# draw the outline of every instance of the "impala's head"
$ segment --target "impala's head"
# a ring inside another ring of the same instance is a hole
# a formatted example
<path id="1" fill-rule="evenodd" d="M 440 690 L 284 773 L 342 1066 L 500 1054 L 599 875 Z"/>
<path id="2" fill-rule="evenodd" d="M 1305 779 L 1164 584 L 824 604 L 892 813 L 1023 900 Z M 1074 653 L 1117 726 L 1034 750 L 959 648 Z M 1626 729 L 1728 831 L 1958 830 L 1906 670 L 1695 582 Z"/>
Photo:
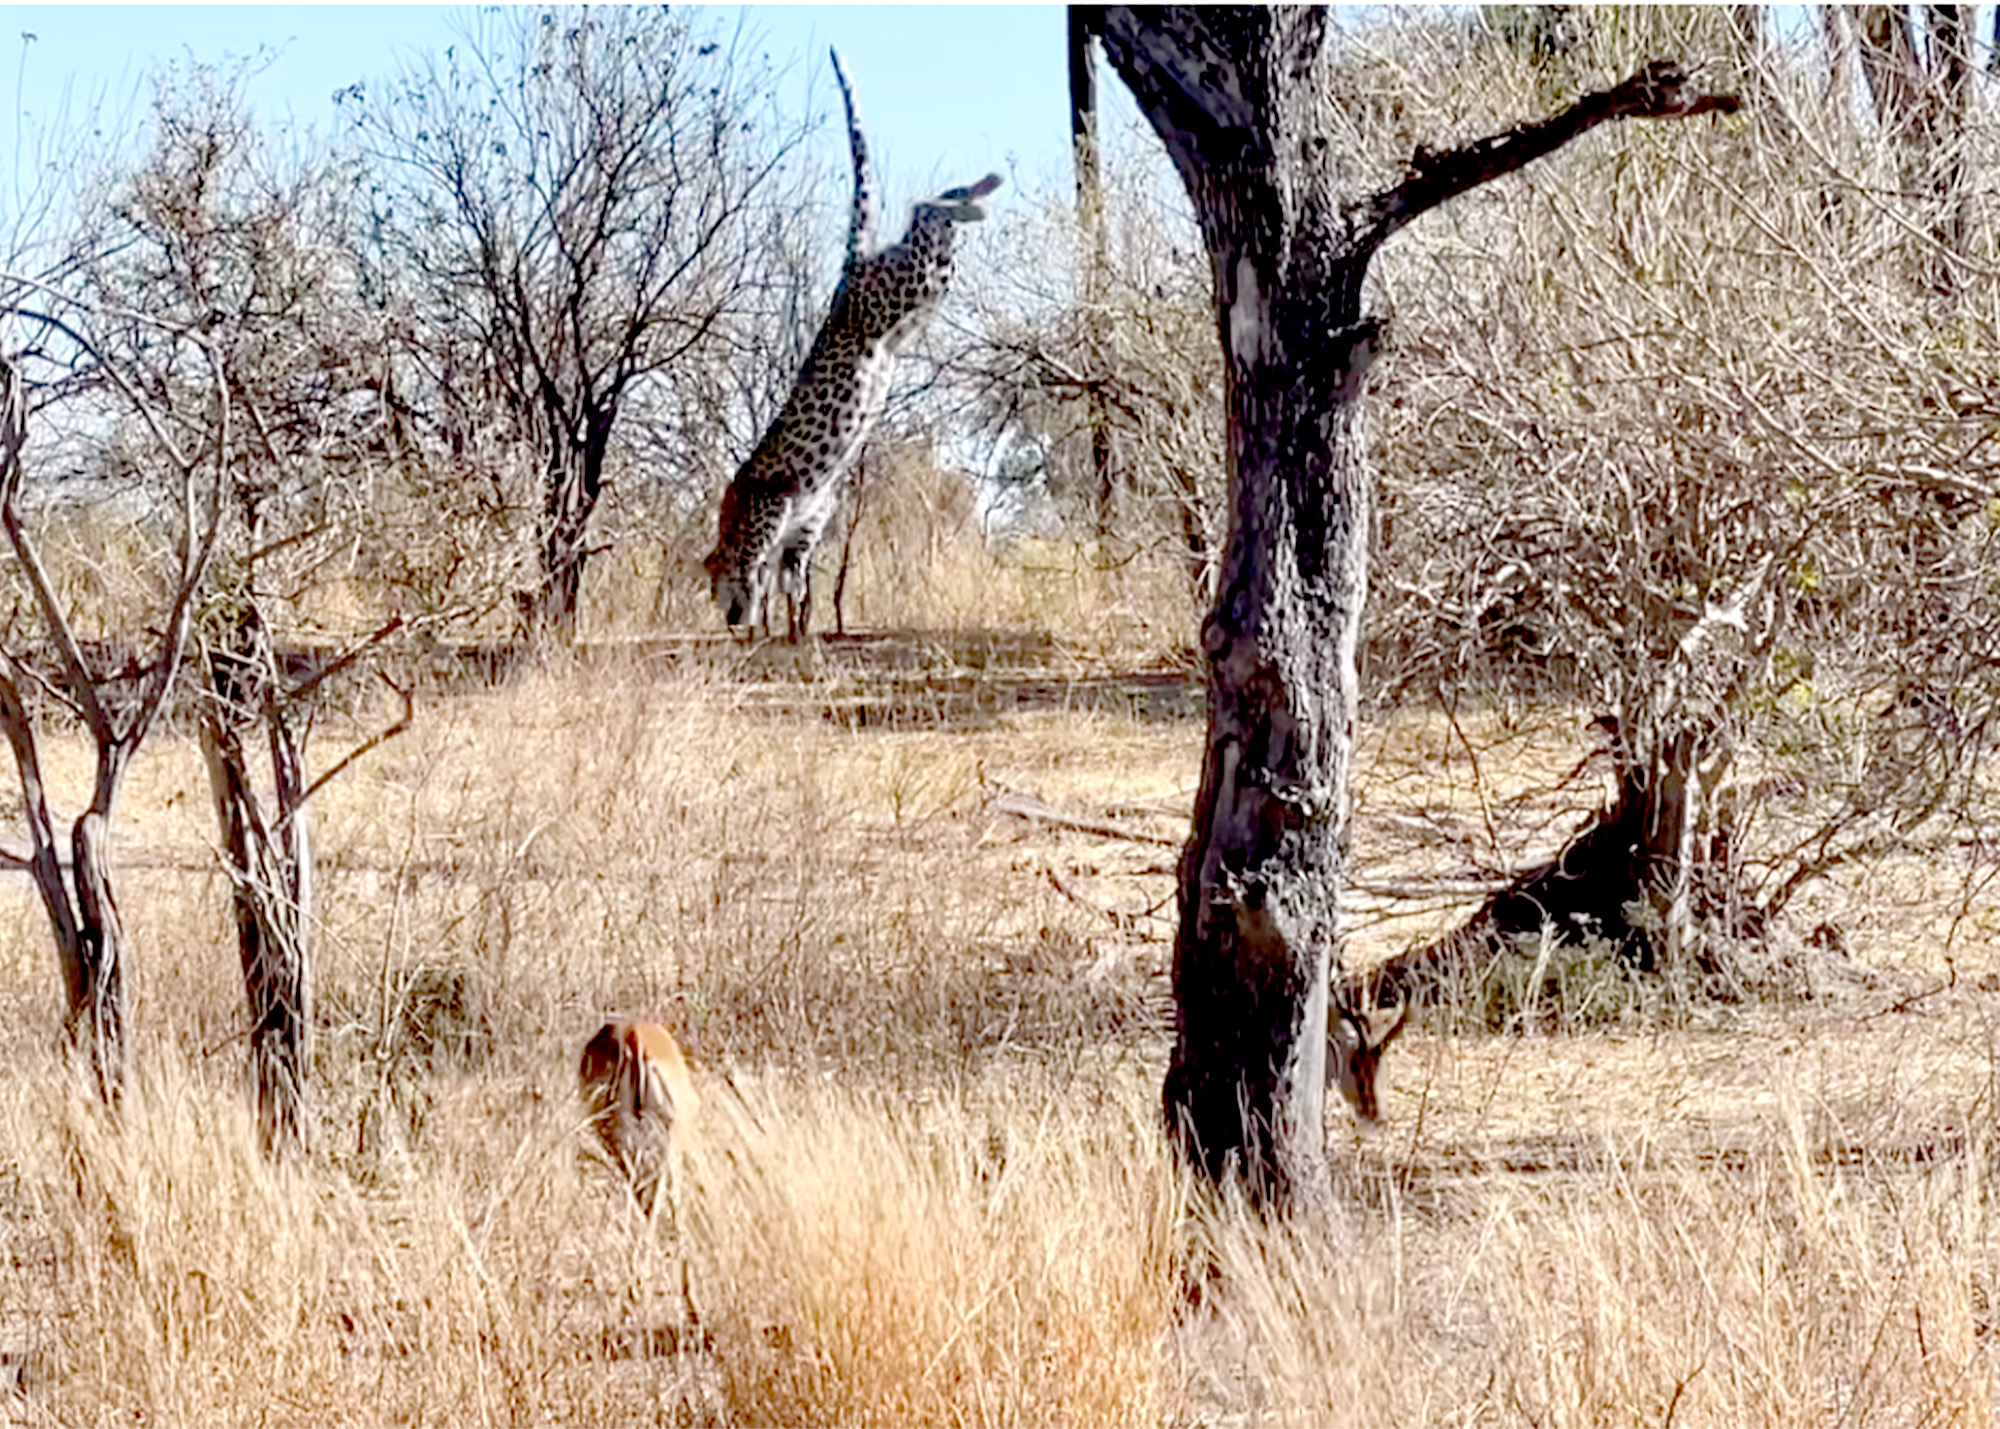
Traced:
<path id="1" fill-rule="evenodd" d="M 1379 1122 L 1378 1076 L 1383 1053 L 1405 1026 L 1408 1016 L 1407 999 L 1387 1008 L 1357 1006 L 1349 1001 L 1349 993 L 1336 991 L 1329 1015 L 1328 1040 L 1328 1079 L 1335 1082 L 1361 1122 L 1370 1126 Z"/>

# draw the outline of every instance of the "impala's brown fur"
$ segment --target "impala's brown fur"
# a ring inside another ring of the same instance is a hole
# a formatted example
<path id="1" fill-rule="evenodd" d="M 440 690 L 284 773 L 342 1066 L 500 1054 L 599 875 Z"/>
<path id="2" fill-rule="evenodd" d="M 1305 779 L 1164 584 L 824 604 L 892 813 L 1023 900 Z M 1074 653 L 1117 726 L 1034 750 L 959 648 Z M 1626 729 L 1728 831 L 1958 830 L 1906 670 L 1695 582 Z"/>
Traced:
<path id="1" fill-rule="evenodd" d="M 663 1022 L 649 1018 L 621 1018 L 607 1022 L 584 1047 L 579 1067 L 579 1083 L 595 1129 L 611 1161 L 626 1175 L 643 1210 L 652 1215 L 663 1183 L 672 1203 L 681 1154 L 692 1139 L 700 1102 L 681 1046 Z"/>
<path id="2" fill-rule="evenodd" d="M 1389 1044 L 1398 1036 L 1408 1022 L 1408 1002 L 1401 1001 L 1389 1008 L 1364 1008 L 1351 1001 L 1348 993 L 1336 990 L 1329 1016 L 1327 1064 L 1329 1082 L 1335 1082 L 1361 1122 L 1372 1126 L 1380 1121 L 1378 1082 L 1381 1059 Z"/>

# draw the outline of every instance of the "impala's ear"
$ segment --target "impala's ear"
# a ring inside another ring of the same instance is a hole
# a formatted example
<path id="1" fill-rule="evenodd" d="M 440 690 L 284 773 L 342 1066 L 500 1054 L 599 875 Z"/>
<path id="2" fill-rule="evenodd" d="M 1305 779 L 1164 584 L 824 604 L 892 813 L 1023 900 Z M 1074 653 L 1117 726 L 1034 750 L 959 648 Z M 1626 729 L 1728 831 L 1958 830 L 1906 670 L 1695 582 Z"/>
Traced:
<path id="1" fill-rule="evenodd" d="M 1330 1042 L 1345 1053 L 1365 1047 L 1367 1043 L 1364 1027 L 1354 1012 L 1345 1002 L 1337 1001 L 1329 1010 L 1328 1027 Z"/>
<path id="2" fill-rule="evenodd" d="M 581 1056 L 579 1068 L 579 1081 L 585 1089 L 608 1086 L 615 1077 L 621 1053 L 621 1032 L 616 1022 L 607 1022 L 586 1045 Z"/>
<path id="3" fill-rule="evenodd" d="M 1367 1043 L 1378 1052 L 1386 1048 L 1404 1029 L 1407 1024 L 1410 1010 L 1408 1000 L 1405 996 L 1389 1009 L 1379 1009 L 1368 1017 Z"/>

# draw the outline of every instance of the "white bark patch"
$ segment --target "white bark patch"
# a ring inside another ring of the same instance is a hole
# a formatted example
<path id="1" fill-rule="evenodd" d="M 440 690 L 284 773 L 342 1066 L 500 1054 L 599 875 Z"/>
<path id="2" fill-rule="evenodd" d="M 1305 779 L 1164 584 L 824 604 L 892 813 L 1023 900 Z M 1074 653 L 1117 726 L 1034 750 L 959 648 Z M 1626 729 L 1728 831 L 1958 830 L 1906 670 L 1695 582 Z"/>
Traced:
<path id="1" fill-rule="evenodd" d="M 1266 312 L 1255 265 L 1249 256 L 1237 260 L 1235 290 L 1230 306 L 1229 327 L 1231 350 L 1237 362 L 1244 367 L 1255 365 L 1265 351 L 1266 327 Z"/>

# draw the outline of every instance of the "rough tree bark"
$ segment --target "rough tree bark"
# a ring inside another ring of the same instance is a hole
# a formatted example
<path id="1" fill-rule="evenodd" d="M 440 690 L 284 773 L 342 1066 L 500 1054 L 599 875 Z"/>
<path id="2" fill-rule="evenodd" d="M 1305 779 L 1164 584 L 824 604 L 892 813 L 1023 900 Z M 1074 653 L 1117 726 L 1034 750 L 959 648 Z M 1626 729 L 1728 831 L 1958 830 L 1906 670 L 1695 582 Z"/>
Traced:
<path id="1" fill-rule="evenodd" d="M 286 711 L 276 698 L 277 670 L 268 633 L 254 602 L 245 602 L 232 626 L 227 648 L 208 652 L 210 702 L 203 713 L 201 739 L 230 879 L 249 1019 L 249 1068 L 260 1130 L 266 1151 L 309 1150 L 313 1137 L 308 1097 L 313 1024 L 313 974 L 308 920 L 312 895 L 304 754 Z M 268 818 L 258 797 L 244 738 L 261 724 L 265 732 L 277 820 Z"/>
<path id="2" fill-rule="evenodd" d="M 1208 669 L 1209 728 L 1191 836 L 1181 858 L 1175 955 L 1176 1043 L 1162 1095 L 1169 1132 L 1185 1161 L 1211 1180 L 1237 1179 L 1273 1206 L 1312 1204 L 1324 1195 L 1324 1066 L 1329 964 L 1348 837 L 1350 748 L 1357 695 L 1355 653 L 1365 589 L 1371 482 L 1362 400 L 1365 373 L 1383 343 L 1383 321 L 1362 311 L 1363 282 L 1371 259 L 1389 237 L 1429 208 L 1544 156 L 1605 121 L 1734 109 L 1734 100 L 1698 94 L 1678 67 L 1659 62 L 1555 115 L 1448 151 L 1418 149 L 1401 181 L 1377 192 L 1341 193 L 1332 161 L 1332 24 L 1323 8 L 1108 8 L 1100 19 L 1104 48 L 1181 173 L 1211 257 L 1225 370 L 1230 521 L 1215 603 L 1200 632 Z"/>

